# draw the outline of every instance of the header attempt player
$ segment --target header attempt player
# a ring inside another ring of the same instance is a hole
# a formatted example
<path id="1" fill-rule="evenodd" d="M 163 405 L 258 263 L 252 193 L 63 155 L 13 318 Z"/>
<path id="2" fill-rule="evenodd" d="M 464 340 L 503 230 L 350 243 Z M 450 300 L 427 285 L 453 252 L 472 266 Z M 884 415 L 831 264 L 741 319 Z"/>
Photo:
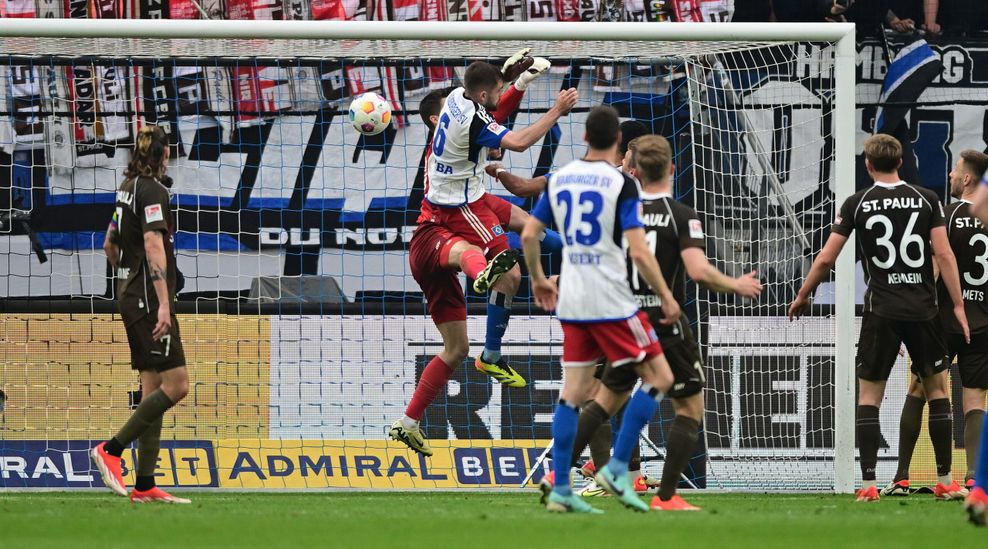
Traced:
<path id="1" fill-rule="evenodd" d="M 897 174 L 902 162 L 902 147 L 894 137 L 878 133 L 865 141 L 864 151 L 868 173 L 874 182 L 872 186 L 849 197 L 841 207 L 827 242 L 813 264 L 803 285 L 789 309 L 790 318 L 801 316 L 810 306 L 810 296 L 833 266 L 849 236 L 856 230 L 868 287 L 866 294 L 856 360 L 856 371 L 859 382 L 856 428 L 859 444 L 863 486 L 857 493 L 857 501 L 878 501 L 876 482 L 877 455 L 881 438 L 879 412 L 886 385 L 900 347 L 904 343 L 912 359 L 912 370 L 921 380 L 930 403 L 929 428 L 940 477 L 949 479 L 952 455 L 952 420 L 945 379 L 940 373 L 948 368 L 947 350 L 938 312 L 931 246 L 953 305 L 953 311 L 965 340 L 970 341 L 957 264 L 948 240 L 942 206 L 934 192 L 903 182 Z"/>
<path id="2" fill-rule="evenodd" d="M 425 293 L 429 311 L 444 340 L 444 351 L 431 360 L 424 370 L 403 417 L 393 423 L 388 435 L 422 455 L 432 455 L 432 449 L 421 433 L 419 422 L 426 408 L 446 385 L 453 372 L 468 352 L 465 299 L 457 275 L 458 268 L 474 281 L 473 289 L 481 293 L 490 291 L 485 349 L 476 362 L 477 369 L 510 387 L 524 387 L 527 382 L 500 357 L 500 343 L 507 326 L 511 303 L 520 282 L 520 270 L 517 266 L 518 252 L 510 249 L 502 221 L 505 216 L 501 202 L 485 191 L 483 178 L 488 149 L 526 150 L 545 136 L 557 121 L 571 110 L 578 98 L 575 88 L 561 91 L 554 106 L 531 126 L 519 131 L 511 131 L 499 125 L 488 112 L 497 109 L 505 78 L 500 69 L 483 62 L 475 62 L 466 67 L 464 86 L 454 89 L 447 97 L 440 113 L 428 161 L 425 198 L 431 215 L 421 219 L 410 243 L 409 260 L 413 276 Z M 544 70 L 549 63 L 535 59 Z"/>

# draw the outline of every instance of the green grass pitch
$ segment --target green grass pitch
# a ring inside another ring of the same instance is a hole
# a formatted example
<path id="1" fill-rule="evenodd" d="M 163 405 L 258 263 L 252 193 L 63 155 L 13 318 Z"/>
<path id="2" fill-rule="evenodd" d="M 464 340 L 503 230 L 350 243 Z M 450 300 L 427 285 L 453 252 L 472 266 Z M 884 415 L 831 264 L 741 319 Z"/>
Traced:
<path id="1" fill-rule="evenodd" d="M 102 492 L 79 493 L 0 493 L 0 546 L 5 548 L 80 547 L 329 547 L 361 548 L 400 547 L 596 548 L 655 547 L 830 547 L 988 547 L 988 531 L 968 524 L 960 502 L 937 502 L 930 496 L 884 499 L 878 503 L 858 504 L 848 495 L 780 495 L 702 494 L 687 496 L 690 501 L 705 508 L 701 513 L 633 514 L 608 497 L 593 500 L 607 513 L 601 516 L 553 515 L 538 506 L 536 493 L 362 493 L 358 492 L 260 493 L 181 492 L 194 501 L 186 506 L 132 505 L 125 499 Z"/>

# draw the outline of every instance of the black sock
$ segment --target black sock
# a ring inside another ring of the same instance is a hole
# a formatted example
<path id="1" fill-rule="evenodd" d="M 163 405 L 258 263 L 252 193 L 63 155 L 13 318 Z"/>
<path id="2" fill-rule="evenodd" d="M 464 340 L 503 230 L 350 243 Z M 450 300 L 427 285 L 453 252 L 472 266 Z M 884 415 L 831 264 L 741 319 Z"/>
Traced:
<path id="1" fill-rule="evenodd" d="M 673 421 L 667 441 L 665 461 L 662 474 L 659 494 L 660 500 L 667 501 L 675 494 L 679 479 L 695 449 L 699 436 L 699 424 L 695 419 L 677 415 Z"/>
<path id="2" fill-rule="evenodd" d="M 965 481 L 975 478 L 975 471 L 977 464 L 978 452 L 980 445 L 980 438 L 985 414 L 984 410 L 977 409 L 969 412 L 965 415 L 964 437 L 967 461 L 967 472 L 965 476 Z"/>
<path id="3" fill-rule="evenodd" d="M 111 455 L 116 457 L 120 457 L 124 449 L 123 445 L 115 437 L 107 441 L 104 447 L 104 451 Z"/>
<path id="4" fill-rule="evenodd" d="M 907 395 L 901 412 L 899 430 L 899 450 L 897 471 L 893 480 L 895 482 L 908 479 L 911 462 L 915 446 L 920 435 L 923 411 L 926 403 L 924 398 Z"/>
<path id="5" fill-rule="evenodd" d="M 628 466 L 629 473 L 632 473 L 633 475 L 641 470 L 641 449 L 640 436 L 638 441 L 635 445 Z M 647 424 L 646 427 L 647 430 Z"/>
<path id="6" fill-rule="evenodd" d="M 881 437 L 879 414 L 879 408 L 875 406 L 859 405 L 857 409 L 856 425 L 860 458 L 860 465 L 862 473 L 862 481 L 876 481 L 877 456 Z"/>
<path id="7" fill-rule="evenodd" d="M 137 476 L 136 481 L 135 489 L 138 491 L 146 491 L 151 489 L 155 487 L 154 475 L 148 476 Z"/>
<path id="8" fill-rule="evenodd" d="M 933 444 L 938 476 L 950 475 L 952 463 L 952 419 L 950 401 L 946 398 L 929 401 L 929 410 L 928 426 L 930 438 Z"/>
<path id="9" fill-rule="evenodd" d="M 575 465 L 592 438 L 603 423 L 607 421 L 609 417 L 602 407 L 594 401 L 591 401 L 581 409 L 578 422 L 571 463 Z M 595 466 L 599 468 L 601 466 L 595 462 Z"/>
<path id="10" fill-rule="evenodd" d="M 613 434 L 610 421 L 604 420 L 598 428 L 589 444 L 591 456 L 595 467 L 598 470 L 607 464 L 611 456 L 612 438 Z"/>

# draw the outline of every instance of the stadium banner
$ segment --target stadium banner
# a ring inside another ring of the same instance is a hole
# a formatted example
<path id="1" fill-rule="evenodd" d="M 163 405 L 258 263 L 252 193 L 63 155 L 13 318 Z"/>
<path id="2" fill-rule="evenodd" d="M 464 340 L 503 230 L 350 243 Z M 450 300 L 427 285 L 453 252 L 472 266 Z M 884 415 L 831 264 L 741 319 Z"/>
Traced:
<path id="1" fill-rule="evenodd" d="M 188 276 L 185 292 L 234 292 L 248 289 L 253 277 L 298 274 L 322 274 L 335 277 L 350 301 L 365 292 L 418 292 L 404 256 L 422 192 L 414 183 L 428 132 L 417 116 L 409 116 L 407 127 L 392 128 L 385 137 L 364 138 L 352 130 L 338 109 L 349 93 L 381 86 L 380 75 L 343 84 L 340 67 L 329 64 L 258 81 L 273 108 L 232 117 L 231 110 L 246 104 L 233 93 L 226 68 L 153 66 L 136 68 L 145 81 L 133 87 L 141 99 L 144 120 L 167 124 L 177 146 L 170 170 L 179 220 L 179 266 Z M 18 162 L 0 162 L 0 179 L 13 170 L 19 185 L 36 187 L 23 200 L 33 199 L 32 223 L 46 249 L 70 251 L 53 255 L 50 264 L 38 265 L 27 238 L 16 225 L 8 241 L 8 272 L 25 273 L 7 280 L 8 297 L 106 294 L 105 263 L 101 257 L 102 236 L 130 150 L 124 145 L 110 145 L 107 130 L 124 140 L 123 124 L 106 124 L 102 134 L 76 136 L 69 127 L 87 127 L 81 112 L 98 102 L 101 113 L 114 101 L 107 95 L 82 96 L 92 65 L 68 67 L 52 79 L 32 69 L 4 67 L 11 84 L 6 96 L 17 106 L 20 99 L 61 104 L 71 100 L 75 116 L 49 117 L 43 124 L 50 139 L 43 139 L 39 121 L 17 114 L 0 127 L 0 133 L 13 131 L 11 147 Z M 815 70 L 807 64 L 816 56 L 807 48 L 800 56 L 744 84 L 750 124 L 773 128 L 780 116 L 792 121 L 772 136 L 773 142 L 816 144 L 788 149 L 771 160 L 798 213 L 822 226 L 831 219 L 817 210 L 830 178 L 830 164 L 818 162 L 828 146 L 830 112 L 821 112 L 819 90 L 805 87 L 798 78 Z M 944 71 L 923 91 L 907 119 L 923 185 L 943 192 L 950 167 L 964 148 L 985 149 L 988 138 L 984 99 L 988 44 L 973 42 L 931 46 Z M 588 106 L 612 102 L 625 118 L 636 117 L 652 123 L 655 131 L 669 133 L 680 87 L 664 78 L 627 78 L 618 92 L 593 89 L 590 70 L 571 81 L 582 92 L 579 107 L 559 125 L 558 139 L 524 154 L 507 154 L 504 162 L 515 173 L 532 174 L 582 155 L 582 123 Z M 858 56 L 858 149 L 872 130 L 887 67 L 881 43 L 862 42 Z M 526 127 L 550 102 L 561 82 L 545 77 L 533 83 L 514 122 L 516 127 Z M 404 108 L 416 112 L 425 80 L 418 76 L 406 82 Z M 806 105 L 778 105 L 778 99 L 797 93 L 806 98 Z M 524 6 L 554 11 L 556 3 L 531 0 Z M 493 194 L 508 194 L 497 182 L 488 179 Z M 346 18 L 365 18 L 366 3 L 358 10 Z M 299 255 L 317 257 L 311 262 L 286 261 Z M 792 170 L 792 166 L 818 166 L 819 170 Z M 422 19 L 439 18 L 425 9 Z M 411 67 L 407 70 L 421 73 L 429 67 Z"/>
<path id="2" fill-rule="evenodd" d="M 240 488 L 439 488 L 516 487 L 551 437 L 551 417 L 563 376 L 559 361 L 562 333 L 555 318 L 543 316 L 515 316 L 506 335 L 503 354 L 530 382 L 525 389 L 504 389 L 465 362 L 426 412 L 421 425 L 437 454 L 426 460 L 386 437 L 387 427 L 401 415 L 425 364 L 443 345 L 428 317 L 416 315 L 276 316 L 181 315 L 179 319 L 189 364 L 191 395 L 165 416 L 157 482 L 164 486 Z M 708 326 L 706 431 L 685 475 L 699 487 L 733 487 L 742 479 L 772 474 L 772 459 L 800 459 L 810 478 L 829 479 L 833 432 L 831 323 L 823 320 L 793 326 L 783 317 L 711 317 Z M 6 397 L 0 427 L 0 487 L 63 488 L 99 486 L 86 454 L 94 441 L 105 439 L 124 422 L 140 398 L 136 373 L 131 371 L 122 322 L 113 315 L 0 315 L 6 342 L 0 384 Z M 882 409 L 883 438 L 879 475 L 892 475 L 898 448 L 895 428 L 908 381 L 908 360 L 898 359 Z M 646 430 L 656 449 L 643 447 L 645 473 L 659 477 L 672 409 L 666 399 Z M 933 480 L 933 454 L 923 436 L 914 459 L 914 480 Z M 758 328 L 750 341 L 736 342 L 732 335 L 740 323 Z M 471 315 L 467 330 L 476 337 L 483 333 L 484 318 Z M 963 432 L 955 433 L 956 460 L 963 464 Z M 135 457 L 130 449 L 124 456 L 128 476 Z M 470 349 L 477 353 L 482 345 L 477 340 Z"/>

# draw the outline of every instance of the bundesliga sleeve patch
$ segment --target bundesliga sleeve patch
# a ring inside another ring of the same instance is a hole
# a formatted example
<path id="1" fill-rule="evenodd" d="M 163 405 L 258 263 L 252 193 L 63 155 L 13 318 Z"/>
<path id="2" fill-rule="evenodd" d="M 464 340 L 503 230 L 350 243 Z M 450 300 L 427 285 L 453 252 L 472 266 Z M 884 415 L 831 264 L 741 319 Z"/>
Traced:
<path id="1" fill-rule="evenodd" d="M 502 127 L 495 121 L 488 124 L 487 129 L 491 132 L 495 134 L 499 134 L 506 130 Z"/>
<path id="2" fill-rule="evenodd" d="M 690 219 L 689 222 L 689 233 L 691 238 L 696 239 L 704 239 L 704 234 L 702 224 L 700 220 L 696 219 Z"/>
<path id="3" fill-rule="evenodd" d="M 160 204 L 154 204 L 145 207 L 144 209 L 146 222 L 149 224 L 154 222 L 163 220 L 163 215 L 162 208 Z"/>
<path id="4" fill-rule="evenodd" d="M 842 216 L 841 216 L 838 214 L 835 218 L 834 224 L 840 225 L 842 222 Z"/>

